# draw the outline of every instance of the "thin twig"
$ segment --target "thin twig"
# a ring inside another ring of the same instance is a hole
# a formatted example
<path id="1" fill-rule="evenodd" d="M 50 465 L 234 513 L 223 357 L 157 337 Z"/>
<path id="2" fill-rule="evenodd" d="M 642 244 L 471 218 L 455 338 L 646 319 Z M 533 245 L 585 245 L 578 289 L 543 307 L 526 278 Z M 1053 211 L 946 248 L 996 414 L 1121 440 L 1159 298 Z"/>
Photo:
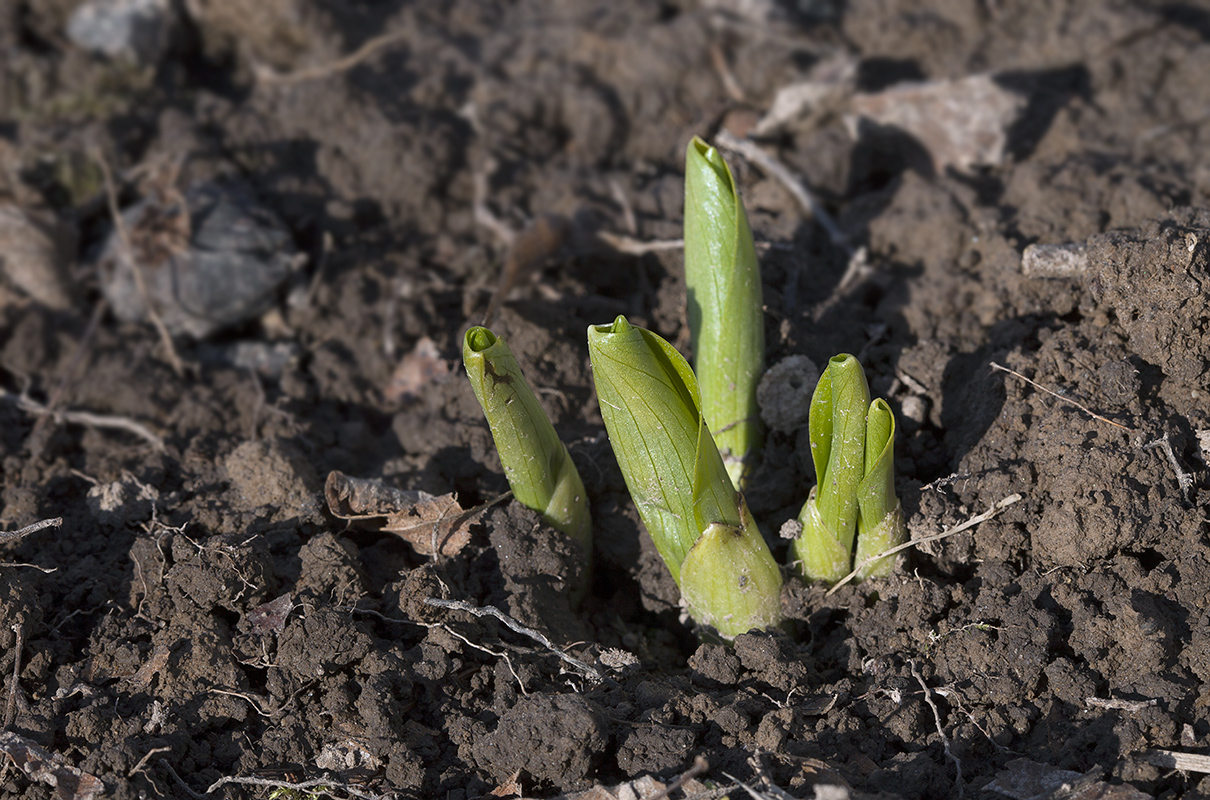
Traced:
<path id="1" fill-rule="evenodd" d="M 880 559 L 891 556 L 901 551 L 960 533 L 982 522 L 992 518 L 1004 508 L 1021 500 L 1023 495 L 1015 493 L 1000 500 L 989 509 L 981 514 L 975 516 L 952 528 L 932 535 L 909 541 L 862 561 L 855 569 L 835 584 L 828 591 L 825 596 L 831 596 L 842 586 L 854 579 L 868 564 Z"/>
<path id="2" fill-rule="evenodd" d="M 190 787 L 180 776 L 166 759 L 161 758 L 157 762 L 168 770 L 169 773 L 175 780 L 180 787 L 195 800 L 204 800 L 205 794 L 197 792 Z"/>
<path id="3" fill-rule="evenodd" d="M 352 53 L 327 64 L 302 69 L 287 73 L 278 73 L 265 66 L 259 66 L 255 71 L 255 76 L 258 82 L 266 84 L 290 84 L 325 77 L 347 71 L 358 65 L 380 49 L 410 36 L 412 30 L 402 30 L 380 35 L 369 40 Z"/>
<path id="4" fill-rule="evenodd" d="M 697 754 L 692 765 L 675 780 L 662 790 L 644 799 L 647 800 L 662 800 L 691 780 L 709 771 L 709 764 L 703 756 Z"/>
<path id="5" fill-rule="evenodd" d="M 132 777 L 137 773 L 141 772 L 153 755 L 166 752 L 171 752 L 171 747 L 166 747 L 152 748 L 128 773 L 128 777 Z"/>
<path id="6" fill-rule="evenodd" d="M 1149 707 L 1157 706 L 1158 702 L 1155 698 L 1142 701 L 1134 701 L 1112 698 L 1087 697 L 1085 701 L 1086 705 L 1092 707 L 1124 711 L 1132 713 L 1138 713 Z"/>
<path id="7" fill-rule="evenodd" d="M 528 696 L 529 693 L 520 677 L 515 670 L 507 653 L 493 651 L 485 646 L 471 642 L 468 638 L 457 632 L 447 625 L 441 623 L 440 628 L 472 648 L 504 660 L 510 672 L 517 681 L 523 695 Z"/>
<path id="8" fill-rule="evenodd" d="M 220 779 L 208 787 L 205 794 L 209 795 L 221 787 L 229 784 L 257 786 L 298 791 L 314 788 L 321 788 L 330 794 L 332 790 L 342 790 L 351 796 L 365 800 L 379 800 L 391 796 L 387 794 L 380 795 L 364 792 L 348 784 L 337 781 L 331 778 L 319 778 L 311 779 L 300 782 L 288 782 L 278 779 L 253 777 L 227 776 Z"/>
<path id="9" fill-rule="evenodd" d="M 977 721 L 973 713 L 966 709 L 962 702 L 961 695 L 950 687 L 944 686 L 932 690 L 937 694 L 945 698 L 953 707 L 966 716 L 967 720 L 978 730 L 995 750 L 1002 753 L 1012 753 L 1016 752 L 996 741 L 988 732 L 981 723 Z"/>
<path id="10" fill-rule="evenodd" d="M 732 781 L 740 788 L 741 788 L 754 800 L 776 800 L 769 795 L 761 793 L 751 786 L 741 781 L 728 773 L 724 772 L 723 776 Z M 783 796 L 775 799 L 778 800 L 784 800 Z"/>
<path id="11" fill-rule="evenodd" d="M 1169 434 L 1165 433 L 1162 437 L 1144 445 L 1144 450 L 1159 449 L 1163 451 L 1173 469 L 1180 489 L 1184 498 L 1188 500 L 1193 487 L 1193 475 L 1184 471 L 1181 466 L 1171 445 Z"/>
<path id="12" fill-rule="evenodd" d="M 0 542 L 7 543 L 14 541 L 25 536 L 44 529 L 52 527 L 60 527 L 63 523 L 63 519 L 59 517 L 41 520 L 14 531 L 0 531 Z"/>
<path id="13" fill-rule="evenodd" d="M 249 693 L 243 693 L 212 686 L 209 691 L 215 694 L 236 697 L 244 700 L 249 703 L 257 713 L 266 718 L 272 719 L 275 713 L 280 712 L 281 708 L 275 709 L 271 708 L 266 710 L 265 705 L 272 705 L 268 701 L 263 701 L 256 695 Z"/>
<path id="14" fill-rule="evenodd" d="M 990 362 L 990 366 L 994 369 L 1008 373 L 1061 401 L 1077 407 L 1095 419 L 1128 431 L 1133 432 L 1132 428 L 1109 419 L 1091 410 L 1073 399 L 1061 395 L 1011 369 L 994 362 Z"/>
<path id="15" fill-rule="evenodd" d="M 120 416 L 102 415 L 81 411 L 65 411 L 49 412 L 46 406 L 28 397 L 13 394 L 0 389 L 0 398 L 12 398 L 19 409 L 32 415 L 51 414 L 64 422 L 97 428 L 125 430 L 145 440 L 162 453 L 166 449 L 162 439 L 140 423 L 129 418 Z"/>
<path id="16" fill-rule="evenodd" d="M 597 231 L 596 236 L 617 251 L 629 255 L 642 256 L 648 253 L 684 249 L 684 239 L 642 241 L 631 236 L 603 231 Z"/>
<path id="17" fill-rule="evenodd" d="M 961 762 L 951 749 L 949 739 L 945 733 L 938 708 L 933 699 L 931 690 L 925 682 L 914 660 L 909 659 L 908 664 L 913 675 L 921 686 L 924 693 L 924 698 L 933 713 L 936 729 L 942 741 L 945 755 L 954 763 L 956 774 L 955 783 L 957 787 L 957 795 L 960 800 L 964 794 L 964 786 Z"/>
<path id="18" fill-rule="evenodd" d="M 533 223 L 515 234 L 510 245 L 499 279 L 480 324 L 486 327 L 490 326 L 496 314 L 510 292 L 525 279 L 556 254 L 563 246 L 570 233 L 570 225 L 566 219 L 557 215 L 547 214 L 537 218 Z"/>
<path id="19" fill-rule="evenodd" d="M 51 574 L 57 572 L 57 568 L 46 568 L 36 564 L 31 563 L 9 562 L 0 562 L 0 569 L 31 568 L 43 573 L 44 574 Z"/>
<path id="20" fill-rule="evenodd" d="M 533 639 L 575 669 L 596 682 L 613 683 L 612 679 L 602 673 L 593 666 L 568 655 L 555 645 L 541 632 L 523 625 L 507 614 L 492 605 L 477 607 L 466 602 L 427 597 L 424 601 L 426 605 L 456 610 L 464 611 L 478 617 L 493 616 L 515 632 Z"/>
<path id="21" fill-rule="evenodd" d="M 621 209 L 623 226 L 628 236 L 637 237 L 638 233 L 638 226 L 633 207 L 622 185 L 614 178 L 609 178 L 610 193 Z"/>
<path id="22" fill-rule="evenodd" d="M 766 152 L 753 141 L 736 137 L 724 128 L 719 130 L 715 138 L 719 145 L 739 153 L 768 175 L 781 183 L 788 189 L 805 213 L 814 218 L 827 233 L 831 241 L 851 256 L 855 252 L 846 237 L 832 218 L 803 183 L 793 173 L 774 157 Z"/>
<path id="23" fill-rule="evenodd" d="M 713 67 L 729 97 L 737 103 L 743 103 L 747 102 L 745 94 L 729 65 L 726 56 L 718 42 L 713 42 L 709 48 L 709 53 Z"/>
<path id="24" fill-rule="evenodd" d="M 22 623 L 18 622 L 11 627 L 15 634 L 14 659 L 12 681 L 6 707 L 3 730 L 8 731 L 15 720 L 18 685 L 20 674 L 21 659 L 24 642 L 24 631 Z"/>
<path id="25" fill-rule="evenodd" d="M 516 237 L 516 232 L 505 222 L 497 217 L 487 205 L 488 189 L 488 178 L 496 169 L 496 162 L 489 158 L 472 174 L 473 202 L 473 215 L 475 223 L 491 232 L 505 247 L 511 247 Z"/>
<path id="26" fill-rule="evenodd" d="M 130 266 L 136 285 L 149 317 L 158 332 L 168 360 L 175 374 L 179 377 L 184 376 L 184 368 L 168 330 L 152 301 L 142 270 L 142 266 L 138 263 L 133 246 L 118 205 L 117 194 L 111 170 L 107 160 L 99 150 L 93 152 L 93 160 L 97 162 L 102 172 L 109 209 L 122 251 Z"/>
<path id="27" fill-rule="evenodd" d="M 774 782 L 763 762 L 761 749 L 757 748 L 747 759 L 762 790 L 775 800 L 796 800 Z"/>

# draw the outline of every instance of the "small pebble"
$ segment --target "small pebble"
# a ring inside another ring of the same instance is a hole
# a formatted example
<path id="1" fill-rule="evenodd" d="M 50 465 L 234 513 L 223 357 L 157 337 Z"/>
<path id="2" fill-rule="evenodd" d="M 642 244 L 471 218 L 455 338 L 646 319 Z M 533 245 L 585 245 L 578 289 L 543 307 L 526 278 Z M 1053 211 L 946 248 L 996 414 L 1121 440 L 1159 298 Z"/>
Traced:
<path id="1" fill-rule="evenodd" d="M 153 64 L 167 52 L 175 25 L 175 10 L 170 0 L 87 0 L 74 11 L 67 24 L 67 36 L 74 44 L 92 53 L 116 59 L 125 59 L 142 64 Z"/>
<path id="2" fill-rule="evenodd" d="M 248 187 L 235 183 L 199 183 L 184 193 L 184 209 L 178 202 L 145 200 L 122 214 L 149 296 L 169 332 L 201 339 L 220 330 L 256 319 L 275 303 L 278 290 L 291 274 L 296 262 L 295 249 L 288 230 L 272 212 L 259 204 Z M 103 290 L 117 316 L 126 321 L 143 321 L 147 316 L 146 305 L 124 245 L 115 231 L 109 237 L 100 260 Z"/>
<path id="3" fill-rule="evenodd" d="M 1068 243 L 1066 244 L 1032 244 L 1026 247 L 1022 256 L 1021 267 L 1022 274 L 1028 277 L 1049 278 L 1079 278 L 1087 268 L 1087 257 L 1084 243 Z"/>
<path id="4" fill-rule="evenodd" d="M 923 423 L 927 417 L 929 405 L 927 398 L 915 395 L 910 395 L 903 400 L 901 406 L 901 413 L 904 418 L 919 425 Z"/>

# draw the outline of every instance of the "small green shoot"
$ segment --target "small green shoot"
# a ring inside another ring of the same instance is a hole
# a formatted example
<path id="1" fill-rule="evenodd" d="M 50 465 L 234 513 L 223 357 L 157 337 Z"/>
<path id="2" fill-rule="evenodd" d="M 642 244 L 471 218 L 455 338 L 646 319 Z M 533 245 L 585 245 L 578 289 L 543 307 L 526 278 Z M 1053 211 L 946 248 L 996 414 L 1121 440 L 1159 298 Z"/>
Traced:
<path id="1" fill-rule="evenodd" d="M 895 420 L 889 407 L 882 398 L 871 403 L 864 372 L 854 356 L 843 354 L 831 358 L 813 394 L 810 411 L 809 434 L 817 481 L 798 517 L 803 529 L 793 548 L 807 578 L 836 583 L 852 570 L 855 539 L 859 579 L 888 575 L 894 569 L 894 559 L 877 556 L 907 539 L 901 506 L 894 492 L 893 455 Z"/>
<path id="2" fill-rule="evenodd" d="M 760 446 L 762 435 L 756 392 L 764 361 L 764 330 L 761 276 L 750 227 L 730 169 L 717 149 L 696 137 L 688 145 L 686 159 L 684 237 L 689 330 L 696 372 L 700 382 L 702 409 L 735 486 L 743 489 L 752 453 Z"/>
<path id="3" fill-rule="evenodd" d="M 592 525 L 583 483 L 568 452 L 523 375 L 512 352 L 503 340 L 484 327 L 471 327 L 464 337 L 463 358 L 470 382 L 487 418 L 506 477 L 517 501 L 541 514 L 544 520 L 579 543 L 590 559 L 592 546 Z"/>
<path id="4" fill-rule="evenodd" d="M 750 630 L 778 625 L 781 620 L 780 594 L 781 574 L 741 495 L 735 489 L 703 416 L 698 383 L 688 363 L 666 340 L 619 317 L 610 325 L 590 326 L 588 340 L 596 389 L 607 432 L 628 488 L 645 526 L 681 591 L 691 617 L 729 639 Z"/>

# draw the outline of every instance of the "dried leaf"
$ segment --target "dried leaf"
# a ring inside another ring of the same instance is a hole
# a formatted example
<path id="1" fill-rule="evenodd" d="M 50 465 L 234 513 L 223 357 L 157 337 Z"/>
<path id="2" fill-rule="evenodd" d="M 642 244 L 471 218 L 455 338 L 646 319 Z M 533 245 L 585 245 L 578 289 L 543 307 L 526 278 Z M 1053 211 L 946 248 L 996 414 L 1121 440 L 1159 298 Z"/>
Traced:
<path id="1" fill-rule="evenodd" d="M 1148 800 L 1152 797 L 1128 785 L 1111 785 L 1099 779 L 1104 770 L 1096 768 L 1085 774 L 1067 770 L 1021 758 L 1009 762 L 984 789 L 1019 800 L 1028 800 L 1032 798 L 1060 796 L 1069 800 Z"/>
<path id="2" fill-rule="evenodd" d="M 455 554 L 470 541 L 469 526 L 477 521 L 485 506 L 469 510 L 463 510 L 452 493 L 434 499 L 418 503 L 411 508 L 390 515 L 383 529 L 397 534 L 412 544 L 421 555 L 431 555 L 438 553 L 447 556 Z"/>
<path id="3" fill-rule="evenodd" d="M 851 99 L 851 116 L 845 118 L 852 132 L 857 133 L 861 118 L 903 130 L 918 140 L 930 154 L 936 172 L 943 173 L 948 165 L 966 171 L 975 166 L 1000 164 L 1006 156 L 1008 139 L 1007 131 L 1025 105 L 1025 97 L 1000 86 L 991 76 L 979 74 L 959 79 L 900 84 L 878 93 L 857 95 Z"/>
<path id="4" fill-rule="evenodd" d="M 822 716 L 827 714 L 836 705 L 838 698 L 837 694 L 821 695 L 808 698 L 800 702 L 802 713 L 811 716 Z"/>
<path id="5" fill-rule="evenodd" d="M 66 309 L 72 305 L 70 267 L 74 259 L 76 232 L 73 227 L 56 219 L 52 213 L 24 209 L 4 201 L 0 206 L 0 275 L 38 302 L 52 309 Z"/>
<path id="6" fill-rule="evenodd" d="M 857 80 L 858 60 L 846 53 L 827 59 L 815 65 L 803 81 L 780 87 L 768 112 L 760 119 L 755 128 L 755 136 L 766 137 L 781 132 L 804 118 L 809 121 L 823 118 L 841 104 L 853 91 Z"/>
<path id="7" fill-rule="evenodd" d="M 149 660 L 141 666 L 135 674 L 129 677 L 130 683 L 137 688 L 142 689 L 147 687 L 154 676 L 162 671 L 167 664 L 170 651 L 166 645 L 157 644 Z"/>
<path id="8" fill-rule="evenodd" d="M 248 620 L 254 632 L 263 635 L 271 632 L 279 634 L 283 631 L 287 617 L 294 606 L 290 594 L 286 594 L 259 606 L 248 613 Z"/>
<path id="9" fill-rule="evenodd" d="M 0 736 L 0 750 L 31 779 L 55 787 L 58 800 L 90 800 L 99 796 L 104 789 L 104 785 L 99 779 L 72 766 L 59 756 L 44 749 L 14 732 L 2 732 Z"/>
<path id="10" fill-rule="evenodd" d="M 419 554 L 429 556 L 439 553 L 444 556 L 455 555 L 470 541 L 470 527 L 477 522 L 485 510 L 504 496 L 470 509 L 464 509 L 452 493 L 437 497 L 421 491 L 407 491 L 388 486 L 379 481 L 354 478 L 335 471 L 329 474 L 325 487 L 325 495 L 332 515 L 342 519 L 361 522 L 371 528 L 395 533 L 413 545 Z"/>
<path id="11" fill-rule="evenodd" d="M 400 489 L 388 485 L 379 480 L 355 478 L 338 471 L 329 473 L 325 486 L 325 497 L 332 514 L 342 519 L 356 519 L 364 517 L 381 517 L 424 501 L 434 500 L 434 496 L 422 491 Z"/>
<path id="12" fill-rule="evenodd" d="M 511 776 L 488 794 L 492 797 L 504 797 L 521 796 L 523 793 L 519 781 L 520 771 L 518 770 L 511 775 Z"/>

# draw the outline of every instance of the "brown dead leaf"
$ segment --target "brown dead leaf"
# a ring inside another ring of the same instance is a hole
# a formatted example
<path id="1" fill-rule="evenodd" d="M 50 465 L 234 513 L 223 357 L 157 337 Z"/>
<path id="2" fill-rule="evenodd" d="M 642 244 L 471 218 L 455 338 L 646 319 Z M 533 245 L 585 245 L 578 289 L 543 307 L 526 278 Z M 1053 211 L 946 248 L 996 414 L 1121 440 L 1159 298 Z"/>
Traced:
<path id="1" fill-rule="evenodd" d="M 1084 774 L 1068 770 L 1062 770 L 1050 765 L 1020 758 L 1008 762 L 1005 769 L 998 772 L 994 780 L 985 787 L 985 791 L 994 792 L 1018 800 L 1026 800 L 1030 798 L 1056 796 L 1061 792 L 1063 797 L 1073 800 L 1149 800 L 1153 796 L 1127 785 L 1112 785 L 1100 779 L 1104 771 L 1098 767 Z"/>
<path id="2" fill-rule="evenodd" d="M 286 620 L 294 606 L 290 594 L 284 594 L 271 601 L 262 604 L 248 613 L 248 620 L 254 632 L 263 635 L 270 633 L 281 634 L 284 629 Z"/>
<path id="3" fill-rule="evenodd" d="M 140 689 L 146 688 L 150 683 L 152 678 L 161 672 L 167 664 L 170 650 L 166 645 L 157 644 L 149 660 L 141 666 L 137 672 L 128 678 L 131 684 Z"/>
<path id="4" fill-rule="evenodd" d="M 506 780 L 489 793 L 488 797 L 506 797 L 521 796 L 523 793 L 519 782 L 520 770 L 515 772 Z"/>
<path id="5" fill-rule="evenodd" d="M 420 491 L 407 491 L 388 486 L 380 481 L 355 478 L 336 471 L 329 474 L 325 486 L 325 496 L 331 513 L 338 518 L 361 523 L 365 527 L 395 533 L 410 543 L 419 554 L 429 556 L 439 553 L 444 556 L 453 556 L 470 541 L 470 529 L 488 508 L 506 495 L 470 509 L 464 509 L 452 493 L 436 496 Z"/>
<path id="6" fill-rule="evenodd" d="M 31 779 L 55 787 L 58 800 L 92 800 L 104 791 L 104 785 L 99 779 L 72 766 L 59 756 L 44 749 L 14 732 L 8 731 L 0 733 L 0 751 Z"/>

